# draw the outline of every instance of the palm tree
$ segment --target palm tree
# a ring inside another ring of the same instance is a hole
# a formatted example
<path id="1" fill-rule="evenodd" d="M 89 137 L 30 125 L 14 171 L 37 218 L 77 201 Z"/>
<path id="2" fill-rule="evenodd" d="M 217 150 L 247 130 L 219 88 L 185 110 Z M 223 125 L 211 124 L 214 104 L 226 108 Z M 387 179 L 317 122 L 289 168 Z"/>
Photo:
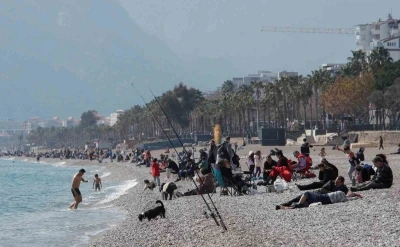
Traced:
<path id="1" fill-rule="evenodd" d="M 273 83 L 269 83 L 264 86 L 264 95 L 262 103 L 264 104 L 264 108 L 267 110 L 268 114 L 268 128 L 272 127 L 271 126 L 271 109 L 274 102 L 273 93 L 274 95 L 274 85 Z"/>
<path id="2" fill-rule="evenodd" d="M 328 71 L 320 69 L 321 70 L 312 71 L 312 74 L 308 76 L 311 83 L 312 84 L 315 98 L 315 104 L 316 116 L 317 126 L 320 119 L 319 116 L 319 99 L 320 97 L 319 92 L 322 87 L 330 81 L 331 81 L 331 77 Z"/>
<path id="3" fill-rule="evenodd" d="M 251 86 L 247 85 L 241 85 L 238 90 L 238 94 L 241 100 L 240 99 L 241 105 L 241 109 L 243 113 L 243 117 L 244 119 L 247 111 L 247 124 L 245 128 L 247 130 L 249 130 L 249 124 L 251 120 L 250 117 L 250 112 L 251 106 L 255 105 L 254 104 L 253 89 Z"/>
<path id="4" fill-rule="evenodd" d="M 257 132 L 259 129 L 259 115 L 260 105 L 260 101 L 262 90 L 264 86 L 264 84 L 260 81 L 252 81 L 250 84 L 253 89 L 253 94 L 254 92 L 256 96 L 257 112 Z"/>
<path id="5" fill-rule="evenodd" d="M 393 62 L 393 60 L 390 55 L 390 52 L 386 49 L 383 47 L 378 47 L 374 49 L 368 57 L 368 60 L 369 70 L 375 73 L 376 72 L 381 69 L 385 65 Z"/>
<path id="6" fill-rule="evenodd" d="M 304 127 L 306 130 L 307 116 L 307 107 L 309 103 L 309 99 L 311 98 L 313 94 L 313 89 L 312 91 L 313 86 L 309 79 L 308 78 L 300 82 L 301 87 L 299 88 L 300 90 L 300 96 L 302 100 L 303 107 L 304 113 Z M 311 124 L 310 127 L 311 129 Z M 311 113 L 312 115 L 312 112 Z"/>
<path id="7" fill-rule="evenodd" d="M 348 60 L 349 61 L 348 65 L 353 76 L 359 75 L 363 72 L 367 70 L 366 53 L 361 50 L 357 50 L 359 51 L 351 51 L 352 53 L 352 57 L 349 57 Z"/>

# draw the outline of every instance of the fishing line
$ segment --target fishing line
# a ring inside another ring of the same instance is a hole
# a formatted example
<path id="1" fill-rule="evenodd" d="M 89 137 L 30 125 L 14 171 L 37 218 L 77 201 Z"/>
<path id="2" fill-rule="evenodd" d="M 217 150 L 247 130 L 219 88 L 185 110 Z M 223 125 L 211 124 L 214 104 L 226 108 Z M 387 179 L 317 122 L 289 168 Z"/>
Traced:
<path id="1" fill-rule="evenodd" d="M 177 155 L 182 163 L 183 163 L 183 159 L 182 158 L 179 154 L 172 142 L 168 136 L 166 132 L 162 126 L 160 122 L 143 97 L 133 84 L 132 82 L 131 84 L 132 86 L 138 94 L 142 99 L 153 117 L 160 127 L 164 134 L 168 140 L 171 146 L 177 154 Z M 217 226 L 221 226 L 220 225 L 216 218 L 214 213 L 202 194 L 199 194 L 202 198 L 207 207 L 211 214 L 210 213 L 211 216 L 214 220 Z M 200 192 L 199 188 L 194 180 L 191 176 L 189 176 L 194 184 L 198 192 L 199 190 Z M 227 230 L 225 224 L 223 224 L 223 228 L 226 230 Z M 217 215 L 219 215 L 219 212 L 216 210 Z M 215 209 L 216 209 L 214 204 L 213 204 Z M 161 107 L 162 111 L 164 110 Z M 169 118 L 166 115 L 167 119 Z M 221 218 L 220 215 L 219 218 Z"/>

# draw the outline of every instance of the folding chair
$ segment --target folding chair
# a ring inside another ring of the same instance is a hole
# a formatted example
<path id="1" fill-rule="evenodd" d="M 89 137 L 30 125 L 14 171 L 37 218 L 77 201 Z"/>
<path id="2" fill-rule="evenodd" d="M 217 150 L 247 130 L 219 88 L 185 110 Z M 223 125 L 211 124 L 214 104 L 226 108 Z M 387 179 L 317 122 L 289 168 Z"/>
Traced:
<path id="1" fill-rule="evenodd" d="M 231 182 L 225 180 L 222 175 L 220 169 L 213 168 L 213 174 L 215 179 L 217 183 L 217 187 L 219 187 L 221 188 L 220 192 L 220 196 L 221 196 L 223 191 L 227 191 L 231 196 L 234 195 L 234 191 L 236 194 L 237 190 L 235 187 Z M 229 189 L 230 188 L 232 189 Z"/>

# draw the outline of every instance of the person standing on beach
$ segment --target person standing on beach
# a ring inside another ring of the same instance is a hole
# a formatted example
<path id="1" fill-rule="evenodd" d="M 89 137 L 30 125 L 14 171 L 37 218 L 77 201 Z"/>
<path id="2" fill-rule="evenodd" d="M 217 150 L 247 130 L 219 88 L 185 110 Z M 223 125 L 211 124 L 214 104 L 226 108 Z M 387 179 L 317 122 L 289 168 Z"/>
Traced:
<path id="1" fill-rule="evenodd" d="M 156 181 L 157 183 L 157 184 L 160 188 L 160 168 L 157 158 L 154 158 L 152 163 L 151 166 L 151 173 L 153 177 L 155 183 Z"/>
<path id="2" fill-rule="evenodd" d="M 99 174 L 95 174 L 95 176 L 93 184 L 93 189 L 95 189 L 95 191 L 100 191 L 102 186 L 101 180 L 98 175 Z"/>
<path id="3" fill-rule="evenodd" d="M 379 138 L 379 150 L 382 148 L 384 151 L 383 142 L 383 138 L 381 135 Z"/>
<path id="4" fill-rule="evenodd" d="M 69 207 L 71 209 L 77 209 L 79 203 L 82 202 L 82 197 L 81 193 L 79 189 L 81 181 L 87 183 L 88 181 L 83 178 L 85 171 L 84 169 L 80 169 L 78 173 L 74 175 L 72 182 L 72 186 L 71 191 L 75 200 Z"/>

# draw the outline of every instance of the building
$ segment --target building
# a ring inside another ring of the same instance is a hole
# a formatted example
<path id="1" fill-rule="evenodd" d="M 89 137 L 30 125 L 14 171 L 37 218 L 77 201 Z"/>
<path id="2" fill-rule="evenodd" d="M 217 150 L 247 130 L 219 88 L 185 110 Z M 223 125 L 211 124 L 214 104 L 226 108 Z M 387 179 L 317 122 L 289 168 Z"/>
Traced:
<path id="1" fill-rule="evenodd" d="M 248 74 L 247 76 L 241 77 L 236 77 L 232 78 L 232 80 L 233 84 L 237 87 L 239 87 L 242 85 L 250 85 L 252 81 L 253 82 L 256 82 L 271 83 L 278 79 L 277 74 L 270 71 L 259 71 L 255 74 Z"/>
<path id="2" fill-rule="evenodd" d="M 74 118 L 72 117 L 70 117 L 66 120 L 62 120 L 61 122 L 61 126 L 67 128 L 72 127 L 76 125 L 76 122 Z"/>
<path id="3" fill-rule="evenodd" d="M 39 122 L 41 121 L 39 117 L 31 117 L 31 118 L 23 123 L 23 126 L 25 134 L 29 134 L 34 130 L 36 130 L 39 126 Z"/>
<path id="4" fill-rule="evenodd" d="M 333 63 L 329 63 L 327 64 L 322 64 L 321 67 L 322 70 L 325 70 L 329 72 L 331 76 L 335 76 L 339 71 L 347 65 L 345 64 L 339 64 Z"/>
<path id="5" fill-rule="evenodd" d="M 16 134 L 20 134 L 24 133 L 24 124 L 21 122 L 11 119 L 8 119 L 4 120 L 0 120 L 0 136 L 6 136 Z"/>
<path id="6" fill-rule="evenodd" d="M 400 20 L 393 19 L 390 13 L 384 22 L 380 19 L 376 22 L 369 24 L 361 24 L 356 26 L 356 45 L 359 47 L 368 55 L 372 52 L 371 51 L 377 47 L 382 47 L 387 48 L 389 52 L 394 61 L 400 60 L 400 33 L 399 28 Z"/>
<path id="7" fill-rule="evenodd" d="M 292 72 L 284 71 L 280 71 L 282 72 L 278 72 L 278 79 L 280 79 L 284 77 L 289 77 L 296 76 L 296 77 L 298 76 L 298 72 Z"/>
<path id="8" fill-rule="evenodd" d="M 114 126 L 117 123 L 118 119 L 119 116 L 125 112 L 122 110 L 118 110 L 115 112 L 110 114 L 110 126 Z"/>

